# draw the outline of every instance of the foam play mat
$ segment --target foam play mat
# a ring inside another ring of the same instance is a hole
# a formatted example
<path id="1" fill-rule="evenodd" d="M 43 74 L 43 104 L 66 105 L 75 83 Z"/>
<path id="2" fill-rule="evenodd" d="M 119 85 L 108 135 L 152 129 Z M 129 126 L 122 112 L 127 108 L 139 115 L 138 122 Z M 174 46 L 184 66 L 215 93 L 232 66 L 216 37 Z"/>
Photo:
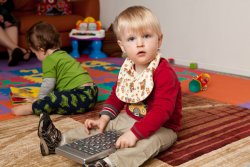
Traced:
<path id="1" fill-rule="evenodd" d="M 1 61 L 0 64 L 1 68 L 0 73 L 0 81 L 1 79 L 0 88 L 0 111 L 1 109 L 0 116 L 1 114 L 0 120 L 6 119 L 14 117 L 10 112 L 12 105 L 10 98 L 10 87 L 25 87 L 30 86 L 35 87 L 39 87 L 42 81 L 42 75 L 41 64 L 36 58 L 32 58 L 28 63 L 23 63 L 15 67 L 8 67 L 5 63 Z M 86 69 L 90 74 L 97 86 L 99 91 L 98 98 L 98 102 L 103 101 L 107 99 L 116 80 L 121 66 L 124 60 L 123 58 L 115 58 L 95 59 L 91 59 L 84 57 L 77 60 L 81 63 L 82 67 Z M 197 72 L 188 70 L 190 69 L 185 69 L 178 67 L 173 67 L 178 75 L 180 81 L 184 81 L 187 80 L 192 79 L 193 76 L 197 75 Z"/>

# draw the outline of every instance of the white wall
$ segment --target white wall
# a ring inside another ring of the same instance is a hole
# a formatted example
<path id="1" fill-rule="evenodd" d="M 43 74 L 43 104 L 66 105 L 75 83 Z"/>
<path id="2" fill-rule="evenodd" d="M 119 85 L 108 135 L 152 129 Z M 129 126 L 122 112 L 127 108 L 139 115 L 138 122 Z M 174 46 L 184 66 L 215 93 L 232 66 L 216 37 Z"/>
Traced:
<path id="1" fill-rule="evenodd" d="M 105 28 L 107 28 L 118 14 L 123 10 L 129 6 L 136 5 L 142 5 L 151 9 L 157 16 L 160 20 L 164 37 L 164 41 L 161 50 L 165 58 L 174 57 L 176 64 L 186 65 L 188 66 L 190 62 L 196 62 L 200 68 L 241 75 L 250 76 L 250 0 L 100 0 L 101 4 L 101 20 Z"/>

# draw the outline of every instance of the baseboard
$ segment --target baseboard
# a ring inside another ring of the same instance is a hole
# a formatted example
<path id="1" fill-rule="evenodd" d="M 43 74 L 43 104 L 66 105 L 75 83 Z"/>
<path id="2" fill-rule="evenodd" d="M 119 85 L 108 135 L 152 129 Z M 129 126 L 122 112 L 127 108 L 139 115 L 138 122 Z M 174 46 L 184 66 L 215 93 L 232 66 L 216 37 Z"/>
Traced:
<path id="1" fill-rule="evenodd" d="M 218 72 L 229 74 L 238 75 L 246 77 L 250 77 L 250 69 L 248 68 L 237 68 L 233 67 L 214 64 L 209 64 L 197 62 L 194 62 L 198 64 L 198 68 L 203 69 L 209 70 L 213 71 Z M 186 66 L 189 66 L 191 62 L 193 62 L 194 61 L 181 60 L 175 59 L 175 64 Z"/>

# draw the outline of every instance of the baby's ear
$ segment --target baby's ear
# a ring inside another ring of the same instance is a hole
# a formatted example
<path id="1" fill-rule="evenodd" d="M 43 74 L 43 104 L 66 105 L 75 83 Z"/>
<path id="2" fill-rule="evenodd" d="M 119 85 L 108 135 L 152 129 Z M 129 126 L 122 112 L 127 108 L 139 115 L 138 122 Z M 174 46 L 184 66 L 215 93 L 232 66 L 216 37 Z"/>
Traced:
<path id="1" fill-rule="evenodd" d="M 162 33 L 159 37 L 158 42 L 158 48 L 160 48 L 162 43 L 163 38 L 163 34 Z"/>
<path id="2" fill-rule="evenodd" d="M 117 42 L 121 49 L 124 54 L 126 52 L 124 48 L 121 40 L 117 40 Z"/>

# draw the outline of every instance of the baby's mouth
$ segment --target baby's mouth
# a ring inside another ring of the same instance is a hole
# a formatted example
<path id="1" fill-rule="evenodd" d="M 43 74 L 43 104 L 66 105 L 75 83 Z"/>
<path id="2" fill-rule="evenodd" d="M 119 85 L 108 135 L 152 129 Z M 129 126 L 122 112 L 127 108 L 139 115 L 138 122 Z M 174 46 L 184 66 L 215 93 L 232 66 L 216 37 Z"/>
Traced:
<path id="1" fill-rule="evenodd" d="M 136 54 L 139 55 L 147 53 L 144 51 L 140 51 Z"/>

